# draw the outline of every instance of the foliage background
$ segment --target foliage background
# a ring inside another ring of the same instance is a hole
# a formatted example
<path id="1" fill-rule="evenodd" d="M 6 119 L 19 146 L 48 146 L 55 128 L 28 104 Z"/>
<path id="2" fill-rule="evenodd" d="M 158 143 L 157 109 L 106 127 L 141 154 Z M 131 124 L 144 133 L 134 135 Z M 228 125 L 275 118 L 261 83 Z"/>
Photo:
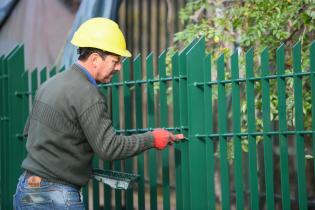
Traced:
<path id="1" fill-rule="evenodd" d="M 282 44 L 286 45 L 286 49 L 290 49 L 298 42 L 302 44 L 302 71 L 309 71 L 308 47 L 315 38 L 315 0 L 309 0 L 296 1 L 286 0 L 245 0 L 241 1 L 219 0 L 215 1 L 205 0 L 189 1 L 180 12 L 180 20 L 185 26 L 183 30 L 175 34 L 174 39 L 174 45 L 169 49 L 167 59 L 168 71 L 171 72 L 171 58 L 174 53 L 187 45 L 196 38 L 205 37 L 207 53 L 211 54 L 214 62 L 222 53 L 228 58 L 236 49 L 241 56 L 254 46 L 255 54 L 255 74 L 260 76 L 259 63 L 259 55 L 265 48 L 269 49 L 270 60 L 269 64 L 270 68 L 270 74 L 276 74 L 275 63 L 275 53 L 277 48 Z M 305 130 L 311 129 L 311 108 L 310 78 L 303 79 L 303 100 L 304 123 Z M 287 116 L 289 129 L 294 129 L 294 110 L 293 79 L 287 79 L 287 92 Z M 261 86 L 259 82 L 255 84 L 256 100 L 256 123 L 257 131 L 262 131 L 263 123 L 262 125 L 261 100 Z M 271 104 L 271 119 L 276 123 L 278 115 L 277 104 L 278 106 L 276 82 L 271 80 L 271 94 L 270 98 Z M 241 97 L 242 131 L 247 130 L 246 115 L 247 110 L 245 96 Z M 293 73 L 292 66 L 291 52 L 286 50 L 286 73 Z M 244 65 L 240 65 L 240 77 L 244 77 L 245 72 Z M 247 140 L 243 140 L 243 149 L 247 152 Z M 233 148 L 230 144 L 230 158 L 233 158 Z M 227 70 L 226 79 L 230 79 L 230 72 Z M 240 57 L 240 62 L 244 64 L 244 56 Z M 228 70 L 229 68 L 229 62 L 226 58 L 226 64 Z M 213 73 L 213 81 L 217 75 Z M 313 156 L 307 153 L 308 158 Z M 258 143 L 261 138 L 257 138 Z M 232 91 L 229 87 L 227 90 Z"/>

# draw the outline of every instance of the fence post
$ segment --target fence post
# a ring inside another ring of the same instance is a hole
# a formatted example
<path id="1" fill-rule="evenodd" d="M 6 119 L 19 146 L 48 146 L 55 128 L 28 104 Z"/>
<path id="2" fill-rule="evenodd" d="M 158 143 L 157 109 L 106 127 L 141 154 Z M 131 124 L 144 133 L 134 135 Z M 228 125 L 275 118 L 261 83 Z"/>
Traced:
<path id="1" fill-rule="evenodd" d="M 166 66 L 165 62 L 166 56 L 166 51 L 163 51 L 159 57 L 158 63 L 159 77 L 159 86 L 160 94 L 159 92 L 160 100 L 160 107 L 159 111 L 160 115 L 160 127 L 164 128 L 168 127 L 168 116 L 167 95 L 167 84 L 165 80 L 162 79 L 167 77 L 166 76 Z M 169 210 L 170 208 L 170 187 L 169 166 L 169 151 L 170 153 L 169 146 L 162 151 L 162 176 L 163 184 L 162 182 L 163 194 L 163 210 Z"/>
<path id="2" fill-rule="evenodd" d="M 199 122 L 204 122 L 204 116 L 203 109 L 197 107 L 204 104 L 204 91 L 203 87 L 204 83 L 204 69 L 205 47 L 205 41 L 203 37 L 186 53 L 188 89 L 188 126 L 189 140 L 188 144 L 189 158 L 188 166 L 189 164 L 190 188 L 190 209 L 206 209 L 207 205 L 207 191 L 205 183 L 206 183 L 206 155 L 205 138 L 197 136 L 204 133 L 204 124 Z"/>
<path id="3" fill-rule="evenodd" d="M 183 133 L 186 138 L 188 138 L 188 99 L 187 95 L 188 91 L 187 82 L 187 78 L 186 53 L 195 45 L 196 41 L 196 39 L 191 43 L 184 49 L 179 53 L 179 66 L 178 64 L 179 70 L 179 107 L 178 105 L 179 112 L 180 128 L 180 132 Z M 189 169 L 188 142 L 184 140 L 179 146 L 178 154 L 175 161 L 180 164 L 182 177 L 181 183 L 181 188 L 182 199 L 181 201 L 182 209 L 187 210 L 191 209 L 190 202 L 190 178 Z M 178 189 L 176 189 L 176 193 L 178 193 Z"/>
<path id="4" fill-rule="evenodd" d="M 243 166 L 242 155 L 242 145 L 241 141 L 242 141 L 241 137 L 235 134 L 242 132 L 241 131 L 240 98 L 240 83 L 235 80 L 239 80 L 239 72 L 238 55 L 238 51 L 235 51 L 231 57 L 231 61 L 232 81 L 233 79 L 232 88 L 232 116 L 233 132 L 234 134 L 233 139 L 235 155 L 234 156 L 234 168 L 235 180 L 236 202 L 236 210 L 244 210 L 244 197 L 243 190 L 244 192 L 243 181 L 243 177 L 242 170 Z"/>
<path id="5" fill-rule="evenodd" d="M 177 52 L 173 55 L 172 60 L 172 74 L 173 78 L 172 82 L 173 100 L 173 111 L 174 127 L 179 129 L 180 125 L 180 111 L 179 80 L 180 80 L 179 75 L 179 57 Z M 175 191 L 176 189 L 176 210 L 182 210 L 183 208 L 183 199 L 182 178 L 182 171 L 181 150 L 181 145 L 183 145 L 179 143 L 174 145 L 175 168 L 176 186 Z"/>
<path id="6" fill-rule="evenodd" d="M 123 97 L 124 105 L 124 129 L 127 130 L 132 128 L 131 125 L 132 108 L 131 103 L 131 92 L 130 88 L 128 84 L 124 83 L 123 87 L 123 91 L 124 99 Z M 125 200 L 126 210 L 133 210 L 134 206 L 133 197 L 133 188 L 129 189 L 125 192 Z M 123 64 L 123 81 L 130 81 L 131 70 L 130 59 L 126 59 Z M 133 161 L 132 157 L 125 160 L 125 172 L 132 173 L 133 171 Z M 124 133 L 127 134 L 128 136 L 128 133 Z"/>
<path id="7" fill-rule="evenodd" d="M 268 78 L 266 78 L 269 74 L 269 53 L 267 47 L 261 54 L 261 74 L 264 78 L 262 81 L 262 98 L 263 120 L 263 132 L 264 154 L 265 176 L 266 195 L 267 209 L 272 210 L 274 209 L 274 185 L 273 178 L 274 180 L 273 165 L 273 158 L 270 154 L 273 150 L 273 146 L 272 137 L 266 134 L 271 131 L 270 106 L 270 83 Z"/>
<path id="8" fill-rule="evenodd" d="M 294 78 L 293 76 L 294 84 L 294 98 L 295 114 L 294 112 L 295 120 L 295 131 L 304 131 L 303 116 L 303 108 L 302 81 L 302 77 L 296 74 L 300 74 L 302 70 L 301 59 L 301 43 L 298 42 L 292 49 L 293 55 L 293 64 Z M 296 143 L 295 147 L 296 155 L 296 169 L 297 173 L 298 191 L 299 209 L 304 210 L 308 209 L 307 204 L 306 178 L 305 169 L 305 163 L 304 140 L 304 136 L 300 133 L 296 133 L 295 137 Z"/>
<path id="9" fill-rule="evenodd" d="M 8 105 L 9 127 L 9 138 L 6 140 L 9 141 L 9 150 L 8 159 L 5 160 L 8 162 L 7 168 L 9 177 L 9 189 L 5 192 L 9 195 L 7 209 L 12 206 L 12 198 L 15 191 L 18 178 L 22 171 L 20 167 L 22 161 L 24 157 L 25 152 L 24 151 L 25 149 L 22 136 L 23 129 L 25 121 L 21 118 L 23 109 L 23 95 L 21 90 L 23 87 L 22 75 L 24 72 L 24 50 L 22 46 L 18 46 L 15 51 L 8 56 L 7 64 L 8 70 Z"/>
<path id="10" fill-rule="evenodd" d="M 279 76 L 277 79 L 277 93 L 278 99 L 279 121 L 279 128 L 280 134 L 279 132 L 280 155 L 280 160 L 281 182 L 281 187 L 282 203 L 283 209 L 289 210 L 291 209 L 290 204 L 290 184 L 289 179 L 288 156 L 288 147 L 287 136 L 283 132 L 287 131 L 286 103 L 286 94 L 284 90 L 286 89 L 286 81 L 284 77 L 280 77 L 280 75 L 284 75 L 285 71 L 285 52 L 284 45 L 281 45 L 276 51 L 276 57 L 277 75 Z"/>
<path id="11" fill-rule="evenodd" d="M 152 53 L 147 56 L 146 62 L 147 78 L 148 81 L 147 86 L 147 112 L 148 128 L 154 128 L 155 124 L 154 111 L 154 86 L 153 79 L 154 81 L 153 68 L 153 55 Z M 156 167 L 157 163 L 156 150 L 149 150 L 148 153 L 148 159 L 150 163 L 148 167 L 149 168 L 150 190 L 150 209 L 153 210 L 157 210 L 157 169 Z"/>
<path id="12" fill-rule="evenodd" d="M 137 173 L 141 176 L 140 177 L 138 184 L 138 209 L 140 210 L 144 210 L 145 208 L 145 196 L 144 169 L 144 154 L 140 153 L 137 157 L 137 165 L 138 169 Z M 143 118 L 142 111 L 143 113 L 142 104 L 142 99 L 143 101 L 142 94 L 141 83 L 136 83 L 135 88 L 135 97 L 136 125 L 136 129 L 143 128 L 143 123 L 142 116 Z M 138 81 L 142 80 L 142 71 L 141 64 L 142 64 L 141 60 L 142 60 L 140 55 L 138 55 L 134 60 L 134 81 Z"/>
<path id="13" fill-rule="evenodd" d="M 255 104 L 254 81 L 248 79 L 254 77 L 254 50 L 251 48 L 246 54 L 246 93 L 247 115 L 248 138 L 248 142 L 249 168 L 250 194 L 250 200 L 251 206 L 250 204 L 252 210 L 259 210 L 258 189 L 257 165 L 256 135 L 255 137 L 254 133 L 256 131 L 255 110 Z"/>

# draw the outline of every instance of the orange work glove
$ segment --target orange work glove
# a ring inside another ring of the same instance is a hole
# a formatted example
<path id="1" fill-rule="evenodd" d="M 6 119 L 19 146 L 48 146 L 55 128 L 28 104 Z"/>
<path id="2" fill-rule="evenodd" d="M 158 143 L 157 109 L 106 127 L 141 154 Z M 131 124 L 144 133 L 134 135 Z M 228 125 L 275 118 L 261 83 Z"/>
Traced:
<path id="1" fill-rule="evenodd" d="M 153 130 L 152 133 L 154 137 L 154 147 L 160 150 L 165 148 L 168 144 L 172 144 L 173 142 L 177 140 L 182 139 L 184 138 L 182 134 L 174 135 L 170 132 L 166 130 L 158 128 L 158 129 Z"/>

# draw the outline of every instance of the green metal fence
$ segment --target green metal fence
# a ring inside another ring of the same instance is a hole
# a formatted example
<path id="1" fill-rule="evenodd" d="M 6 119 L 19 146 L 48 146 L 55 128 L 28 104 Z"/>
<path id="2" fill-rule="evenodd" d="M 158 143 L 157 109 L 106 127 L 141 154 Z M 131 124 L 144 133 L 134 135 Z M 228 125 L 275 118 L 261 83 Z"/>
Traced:
<path id="1" fill-rule="evenodd" d="M 133 189 L 125 191 L 111 189 L 94 180 L 83 190 L 87 209 L 178 209 L 286 209 L 307 209 L 314 207 L 315 193 L 314 187 L 315 181 L 314 158 L 310 157 L 315 152 L 315 107 L 311 107 L 311 116 L 304 113 L 303 103 L 310 99 L 311 105 L 315 102 L 315 42 L 310 46 L 309 61 L 309 68 L 302 70 L 301 59 L 301 44 L 297 43 L 291 50 L 292 56 L 285 59 L 285 46 L 280 46 L 276 52 L 275 66 L 271 68 L 268 48 L 258 56 L 259 66 L 255 65 L 254 49 L 249 50 L 245 55 L 245 65 L 241 64 L 238 51 L 227 60 L 223 55 L 214 61 L 205 52 L 205 40 L 201 39 L 194 41 L 183 50 L 171 57 L 172 73 L 167 72 L 165 51 L 158 58 L 158 69 L 153 69 L 153 54 L 148 55 L 145 60 L 146 66 L 142 66 L 141 56 L 137 56 L 133 61 L 125 59 L 122 73 L 114 77 L 112 83 L 103 85 L 99 87 L 109 100 L 112 113 L 113 124 L 119 133 L 128 134 L 144 132 L 157 127 L 163 127 L 176 133 L 183 133 L 187 139 L 162 151 L 151 150 L 128 160 L 111 162 L 94 159 L 94 167 L 135 173 L 142 177 Z M 25 140 L 21 134 L 29 111 L 29 107 L 38 86 L 61 70 L 44 68 L 40 71 L 35 70 L 29 74 L 25 71 L 23 47 L 19 46 L 8 55 L 0 57 L 0 105 L 0 133 L 1 165 L 0 169 L 1 195 L 0 205 L 3 210 L 12 209 L 12 198 L 18 178 L 21 172 L 20 165 L 25 155 Z M 294 107 L 293 118 L 289 113 L 287 101 L 289 95 L 294 96 Z M 271 106 L 276 98 L 277 118 L 271 118 Z M 293 71 L 288 73 L 285 66 L 286 59 L 292 59 Z M 304 118 L 312 118 L 310 128 L 304 126 Z M 304 97 L 305 91 L 311 91 L 311 99 Z M 294 126 L 288 124 L 288 116 L 294 120 Z M 293 92 L 288 86 L 289 82 L 293 84 Z M 270 93 L 276 93 L 272 99 Z M 261 127 L 256 123 L 262 121 Z"/>

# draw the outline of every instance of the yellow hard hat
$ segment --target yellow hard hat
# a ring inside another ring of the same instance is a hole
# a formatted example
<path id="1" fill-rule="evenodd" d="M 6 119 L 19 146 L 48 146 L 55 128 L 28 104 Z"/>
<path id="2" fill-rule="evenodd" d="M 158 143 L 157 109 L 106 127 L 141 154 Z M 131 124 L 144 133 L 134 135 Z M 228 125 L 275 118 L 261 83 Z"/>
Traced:
<path id="1" fill-rule="evenodd" d="M 97 17 L 99 18 L 94 18 L 90 19 L 82 24 L 75 33 L 71 41 L 72 44 L 78 47 L 88 47 L 100 49 L 104 51 L 110 52 L 124 57 L 131 57 L 131 53 L 126 49 L 126 44 L 124 36 L 117 23 L 109 19 L 105 18 Z"/>

